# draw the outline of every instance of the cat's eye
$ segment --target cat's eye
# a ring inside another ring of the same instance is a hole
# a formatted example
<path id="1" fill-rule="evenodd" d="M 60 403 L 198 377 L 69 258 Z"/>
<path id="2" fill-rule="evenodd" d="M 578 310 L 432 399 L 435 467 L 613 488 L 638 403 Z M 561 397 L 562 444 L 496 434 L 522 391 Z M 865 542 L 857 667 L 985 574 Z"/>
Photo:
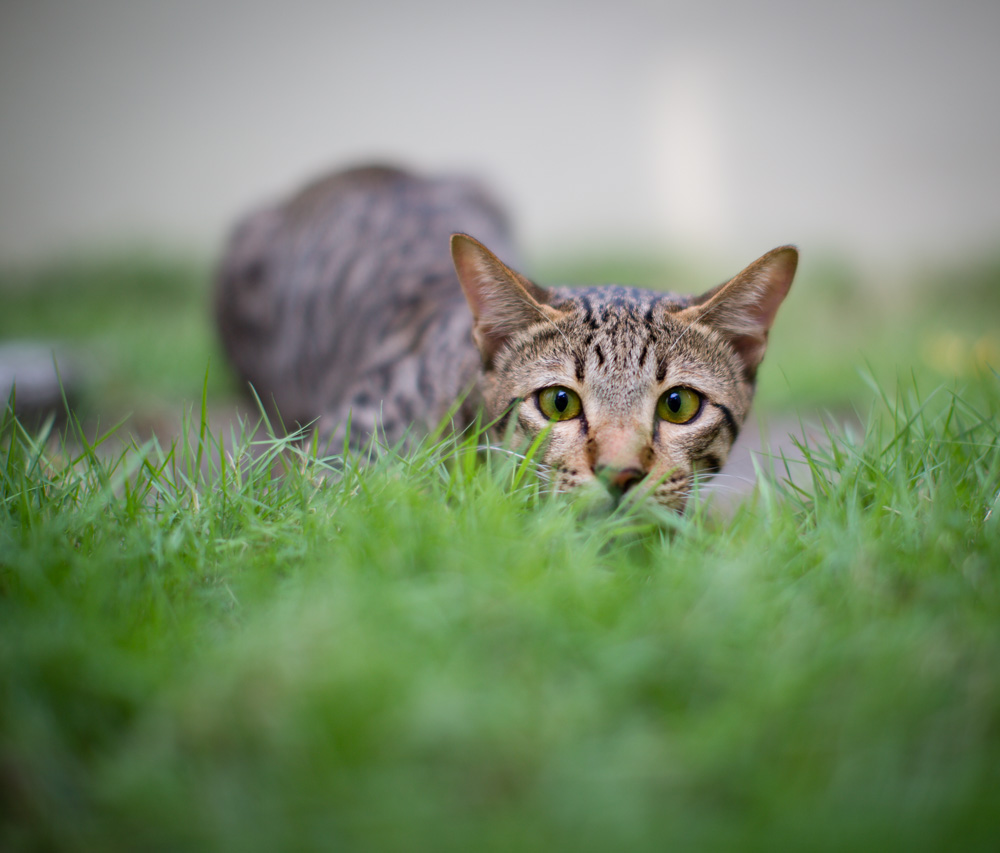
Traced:
<path id="1" fill-rule="evenodd" d="M 560 386 L 555 386 L 539 390 L 538 397 L 538 405 L 543 414 L 551 420 L 558 421 L 568 420 L 579 416 L 582 407 L 579 395 L 570 389 Z"/>
<path id="2" fill-rule="evenodd" d="M 701 395 L 691 389 L 683 387 L 674 387 L 666 391 L 660 398 L 657 405 L 657 413 L 660 418 L 674 424 L 682 424 L 690 421 L 700 412 L 702 400 Z"/>

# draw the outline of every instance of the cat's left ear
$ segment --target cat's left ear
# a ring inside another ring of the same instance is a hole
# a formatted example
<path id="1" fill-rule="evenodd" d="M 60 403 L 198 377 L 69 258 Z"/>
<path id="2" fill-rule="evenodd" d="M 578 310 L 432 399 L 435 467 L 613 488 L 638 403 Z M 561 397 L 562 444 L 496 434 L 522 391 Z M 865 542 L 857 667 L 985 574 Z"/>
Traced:
<path id="1" fill-rule="evenodd" d="M 556 319 L 561 315 L 548 304 L 549 297 L 547 292 L 507 266 L 480 242 L 465 234 L 455 233 L 451 239 L 451 249 L 455 269 L 474 318 L 474 337 L 486 367 L 490 366 L 495 355 L 512 335 L 531 325 Z"/>
<path id="2" fill-rule="evenodd" d="M 794 246 L 783 246 L 768 252 L 726 283 L 707 292 L 680 314 L 686 319 L 712 327 L 724 335 L 744 362 L 747 378 L 752 380 L 765 352 L 769 330 L 779 307 L 789 290 L 797 267 L 798 253 Z"/>

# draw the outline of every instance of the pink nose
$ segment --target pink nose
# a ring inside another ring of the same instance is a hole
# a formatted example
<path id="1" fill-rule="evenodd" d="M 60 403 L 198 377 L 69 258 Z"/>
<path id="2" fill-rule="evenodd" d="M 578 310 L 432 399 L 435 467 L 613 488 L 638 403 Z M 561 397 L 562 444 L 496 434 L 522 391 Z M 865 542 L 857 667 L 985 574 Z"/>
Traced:
<path id="1" fill-rule="evenodd" d="M 609 490 L 618 494 L 624 494 L 645 477 L 645 473 L 639 469 L 631 467 L 622 469 L 617 469 L 610 466 L 601 466 L 595 472 Z"/>

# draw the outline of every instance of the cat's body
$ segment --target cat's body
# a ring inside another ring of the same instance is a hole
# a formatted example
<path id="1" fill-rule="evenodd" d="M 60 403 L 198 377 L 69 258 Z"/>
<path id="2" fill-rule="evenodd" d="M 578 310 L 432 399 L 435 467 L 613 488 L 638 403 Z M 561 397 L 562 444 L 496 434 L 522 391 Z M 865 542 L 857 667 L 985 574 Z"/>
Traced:
<path id="1" fill-rule="evenodd" d="M 363 444 L 377 428 L 391 444 L 412 428 L 418 433 L 435 426 L 460 398 L 465 400 L 453 418 L 460 429 L 483 407 L 498 433 L 523 442 L 550 427 L 542 458 L 559 490 L 587 486 L 616 497 L 639 484 L 664 505 L 683 510 L 694 476 L 722 466 L 749 410 L 756 372 L 774 314 L 792 282 L 797 256 L 791 247 L 773 250 L 728 283 L 696 298 L 623 287 L 541 289 L 515 272 L 482 244 L 456 231 L 473 233 L 508 262 L 512 254 L 507 228 L 496 204 L 474 183 L 453 179 L 423 179 L 394 169 L 368 168 L 341 173 L 312 185 L 283 205 L 263 210 L 246 219 L 234 234 L 218 280 L 217 313 L 224 343 L 239 372 L 290 422 L 317 422 L 323 435 L 337 437 L 350 418 L 352 441 Z"/>
<path id="2" fill-rule="evenodd" d="M 427 180 L 391 168 L 371 167 L 338 173 L 310 185 L 286 203 L 257 211 L 239 224 L 231 240 L 219 279 L 216 306 L 222 340 L 235 366 L 268 405 L 274 404 L 286 424 L 318 422 L 327 437 L 345 429 L 349 414 L 355 446 L 366 442 L 376 427 L 393 444 L 412 426 L 419 432 L 435 427 L 478 374 L 479 357 L 471 336 L 471 315 L 455 274 L 448 241 L 456 229 L 484 235 L 507 258 L 511 252 L 507 226 L 498 206 L 472 181 L 450 178 Z M 467 422 L 478 406 L 474 386 L 459 418 Z"/>

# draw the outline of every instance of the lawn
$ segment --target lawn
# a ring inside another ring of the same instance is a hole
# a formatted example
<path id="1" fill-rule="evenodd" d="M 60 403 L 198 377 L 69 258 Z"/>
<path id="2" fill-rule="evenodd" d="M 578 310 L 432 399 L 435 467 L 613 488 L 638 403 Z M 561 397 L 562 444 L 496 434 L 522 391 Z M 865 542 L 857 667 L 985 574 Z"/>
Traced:
<path id="1" fill-rule="evenodd" d="M 995 850 L 1000 831 L 1000 381 L 988 365 L 996 335 L 996 267 L 984 265 L 935 288 L 933 274 L 903 301 L 880 292 L 877 310 L 859 281 L 836 266 L 804 272 L 776 329 L 762 381 L 762 413 L 857 410 L 864 427 L 809 440 L 796 487 L 784 481 L 780 462 L 751 498 L 724 521 L 697 504 L 685 518 L 663 517 L 640 505 L 597 519 L 542 491 L 528 464 L 501 452 L 483 454 L 478 435 L 450 438 L 372 460 L 319 456 L 313 447 L 230 423 L 213 426 L 212 407 L 235 392 L 212 341 L 199 266 L 136 258 L 9 276 L 0 289 L 0 335 L 57 335 L 100 355 L 105 370 L 68 419 L 25 428 L 7 413 L 0 428 L 0 844 L 3 850 L 568 850 L 761 849 Z M 97 423 L 152 402 L 187 411 L 188 429 L 131 438 L 128 421 L 106 438 Z"/>

